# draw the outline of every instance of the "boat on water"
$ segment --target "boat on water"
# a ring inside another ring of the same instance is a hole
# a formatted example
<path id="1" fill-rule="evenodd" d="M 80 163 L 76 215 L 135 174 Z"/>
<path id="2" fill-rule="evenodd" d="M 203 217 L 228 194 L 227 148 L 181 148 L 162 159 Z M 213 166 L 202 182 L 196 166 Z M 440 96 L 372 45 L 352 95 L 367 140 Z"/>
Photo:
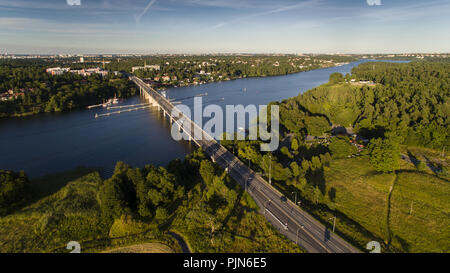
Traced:
<path id="1" fill-rule="evenodd" d="M 109 100 L 103 103 L 102 105 L 103 107 L 107 107 L 112 104 L 112 99 L 109 99 Z"/>
<path id="2" fill-rule="evenodd" d="M 103 107 L 107 107 L 113 104 L 117 104 L 119 103 L 119 99 L 115 96 L 114 98 L 108 100 L 102 104 Z"/>

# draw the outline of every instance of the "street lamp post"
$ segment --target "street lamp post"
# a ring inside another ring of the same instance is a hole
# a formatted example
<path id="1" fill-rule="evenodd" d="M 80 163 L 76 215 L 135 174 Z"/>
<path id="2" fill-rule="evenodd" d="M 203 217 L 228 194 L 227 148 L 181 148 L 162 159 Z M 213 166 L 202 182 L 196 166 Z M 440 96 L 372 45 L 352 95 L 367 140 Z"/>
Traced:
<path id="1" fill-rule="evenodd" d="M 297 192 L 292 192 L 293 196 L 295 193 L 295 202 L 294 202 L 297 206 Z"/>
<path id="2" fill-rule="evenodd" d="M 334 215 L 333 217 L 329 218 L 329 220 L 333 219 L 333 234 L 335 231 L 336 218 Z"/>

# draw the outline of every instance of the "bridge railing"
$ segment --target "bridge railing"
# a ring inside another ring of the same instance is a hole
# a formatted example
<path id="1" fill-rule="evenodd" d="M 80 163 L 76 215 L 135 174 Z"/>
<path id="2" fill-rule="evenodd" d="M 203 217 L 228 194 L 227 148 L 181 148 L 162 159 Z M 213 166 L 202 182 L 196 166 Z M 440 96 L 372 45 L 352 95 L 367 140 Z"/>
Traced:
<path id="1" fill-rule="evenodd" d="M 181 118 L 172 116 L 172 109 L 176 107 L 166 98 L 158 92 L 146 84 L 138 77 L 133 76 L 129 78 L 136 83 L 140 87 L 150 95 L 171 117 L 178 121 L 178 120 L 183 119 L 187 121 L 190 125 L 191 129 L 187 132 L 194 140 L 202 142 L 206 140 L 206 142 L 218 143 L 210 134 L 205 131 L 193 121 L 179 110 L 180 115 L 181 113 Z M 196 139 L 195 136 L 201 136 L 201 139 Z M 196 135 L 196 131 L 199 132 Z"/>

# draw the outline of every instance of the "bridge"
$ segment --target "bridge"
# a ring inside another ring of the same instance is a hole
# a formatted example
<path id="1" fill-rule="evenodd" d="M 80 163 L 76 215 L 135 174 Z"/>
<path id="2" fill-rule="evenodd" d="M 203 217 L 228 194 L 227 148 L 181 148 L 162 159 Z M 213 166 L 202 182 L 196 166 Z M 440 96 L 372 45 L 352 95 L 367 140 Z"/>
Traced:
<path id="1" fill-rule="evenodd" d="M 243 187 L 252 197 L 260 208 L 260 212 L 283 234 L 288 238 L 309 252 L 314 253 L 358 253 L 360 251 L 352 246 L 300 208 L 267 182 L 258 174 L 254 172 L 200 127 L 186 116 L 181 113 L 177 113 L 173 116 L 172 110 L 175 106 L 167 99 L 144 82 L 140 78 L 133 76 L 128 77 L 139 87 L 140 91 L 144 98 L 157 107 L 170 119 L 170 122 L 178 126 L 179 130 L 188 135 L 188 140 L 192 141 L 198 146 L 215 162 L 227 171 L 229 175 Z M 199 140 L 198 136 L 202 136 Z"/>

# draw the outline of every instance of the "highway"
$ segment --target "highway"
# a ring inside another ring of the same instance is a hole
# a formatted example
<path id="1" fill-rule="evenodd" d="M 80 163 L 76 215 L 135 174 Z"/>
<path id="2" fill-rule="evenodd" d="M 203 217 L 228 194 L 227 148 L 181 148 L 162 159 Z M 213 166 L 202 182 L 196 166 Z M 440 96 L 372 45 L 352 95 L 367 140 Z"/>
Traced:
<path id="1" fill-rule="evenodd" d="M 203 149 L 208 156 L 223 168 L 227 170 L 228 174 L 240 184 L 252 197 L 261 209 L 261 213 L 283 234 L 288 238 L 302 247 L 308 252 L 313 253 L 359 253 L 360 251 L 345 241 L 316 220 L 301 208 L 285 197 L 281 193 L 243 163 L 196 124 L 185 116 L 181 118 L 179 117 L 172 117 L 174 121 L 182 128 L 181 120 L 187 121 L 192 130 L 183 130 L 187 133 L 191 132 L 191 136 L 194 142 Z M 174 106 L 160 94 L 148 86 L 140 79 L 130 75 L 131 80 L 149 95 L 159 104 L 168 115 L 170 115 Z M 202 136 L 201 139 L 195 139 L 196 132 L 198 136 Z"/>

